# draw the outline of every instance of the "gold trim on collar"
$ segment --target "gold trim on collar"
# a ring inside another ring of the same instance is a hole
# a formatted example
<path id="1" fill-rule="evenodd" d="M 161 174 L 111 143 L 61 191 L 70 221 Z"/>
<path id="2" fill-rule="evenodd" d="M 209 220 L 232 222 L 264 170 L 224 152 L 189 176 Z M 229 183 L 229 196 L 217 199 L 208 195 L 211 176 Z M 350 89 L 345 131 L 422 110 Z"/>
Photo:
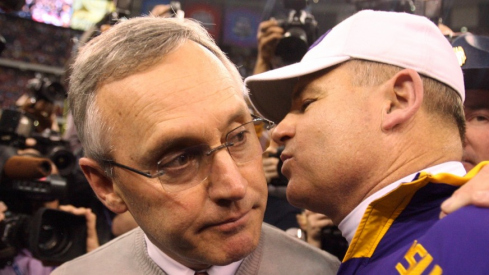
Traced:
<path id="1" fill-rule="evenodd" d="M 370 258 L 375 251 L 378 245 L 390 228 L 393 223 L 406 207 L 409 203 L 416 192 L 429 183 L 442 183 L 457 186 L 461 186 L 478 173 L 481 168 L 485 165 L 489 165 L 489 161 L 479 163 L 476 167 L 475 167 L 463 177 L 456 176 L 448 173 L 441 173 L 433 175 L 422 171 L 416 181 L 404 183 L 386 195 L 372 202 L 367 208 L 357 229 L 343 261 L 344 263 L 352 258 Z"/>

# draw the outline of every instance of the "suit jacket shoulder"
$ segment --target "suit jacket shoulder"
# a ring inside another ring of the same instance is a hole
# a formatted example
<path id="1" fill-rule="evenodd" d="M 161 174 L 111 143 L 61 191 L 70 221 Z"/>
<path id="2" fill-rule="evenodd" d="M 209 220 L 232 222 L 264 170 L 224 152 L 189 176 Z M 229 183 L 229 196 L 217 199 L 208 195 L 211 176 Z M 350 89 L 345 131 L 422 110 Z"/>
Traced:
<path id="1" fill-rule="evenodd" d="M 166 275 L 156 263 L 152 261 L 147 252 L 143 231 L 139 227 L 111 241 L 91 252 L 65 263 L 54 270 L 53 275 L 67 274 L 72 275 L 99 275 L 113 274 L 122 275 L 145 274 Z"/>
<path id="2" fill-rule="evenodd" d="M 259 245 L 255 251 L 244 259 L 238 270 L 236 275 L 253 274 L 273 275 L 278 274 L 306 274 L 310 275 L 319 274 L 323 275 L 336 274 L 340 263 L 336 257 L 324 251 L 313 247 L 302 241 L 289 236 L 284 231 L 263 223 Z M 167 275 L 148 255 L 143 232 L 140 228 L 136 228 L 91 252 L 66 263 L 57 268 L 52 274 L 57 275 L 67 274 L 72 275 L 104 275 L 108 274 L 127 275 L 141 274 L 150 275 Z"/>

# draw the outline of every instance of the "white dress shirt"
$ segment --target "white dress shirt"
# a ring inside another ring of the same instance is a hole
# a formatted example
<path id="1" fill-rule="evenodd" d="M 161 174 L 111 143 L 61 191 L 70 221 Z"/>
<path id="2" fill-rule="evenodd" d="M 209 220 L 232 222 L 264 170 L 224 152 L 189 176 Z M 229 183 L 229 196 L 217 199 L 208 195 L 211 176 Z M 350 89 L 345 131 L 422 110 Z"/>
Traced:
<path id="1" fill-rule="evenodd" d="M 193 275 L 196 271 L 189 268 L 185 266 L 171 258 L 163 252 L 150 241 L 145 234 L 145 239 L 147 246 L 147 250 L 150 257 L 155 263 L 159 266 L 169 275 Z M 234 275 L 243 260 L 241 260 L 225 266 L 212 266 L 205 271 L 210 275 Z"/>

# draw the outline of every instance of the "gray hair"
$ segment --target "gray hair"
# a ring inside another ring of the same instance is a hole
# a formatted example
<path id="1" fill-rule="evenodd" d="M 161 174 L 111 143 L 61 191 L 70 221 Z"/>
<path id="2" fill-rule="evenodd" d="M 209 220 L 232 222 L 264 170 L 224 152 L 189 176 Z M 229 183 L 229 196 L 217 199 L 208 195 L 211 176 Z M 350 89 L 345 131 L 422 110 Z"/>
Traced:
<path id="1" fill-rule="evenodd" d="M 82 47 L 72 67 L 72 73 L 70 77 L 70 88 L 68 98 L 78 133 L 86 156 L 96 160 L 104 169 L 108 168 L 102 160 L 109 159 L 112 149 L 110 145 L 109 137 L 112 129 L 108 118 L 103 118 L 95 100 L 97 91 L 101 86 L 145 70 L 159 63 L 164 56 L 174 50 L 185 41 L 191 40 L 205 47 L 217 57 L 231 73 L 239 83 L 242 79 L 235 66 L 218 47 L 208 33 L 199 23 L 189 19 L 164 18 L 148 16 L 129 19 L 117 24 L 109 30 L 92 40 Z"/>

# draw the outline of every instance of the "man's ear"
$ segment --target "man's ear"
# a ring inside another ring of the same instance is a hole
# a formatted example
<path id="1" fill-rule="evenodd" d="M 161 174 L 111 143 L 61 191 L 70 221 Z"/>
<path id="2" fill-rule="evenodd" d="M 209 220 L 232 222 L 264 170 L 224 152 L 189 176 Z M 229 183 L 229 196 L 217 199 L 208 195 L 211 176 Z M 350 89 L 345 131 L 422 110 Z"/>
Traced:
<path id="1" fill-rule="evenodd" d="M 115 191 L 113 179 L 107 177 L 102 169 L 95 160 L 88 158 L 82 158 L 78 161 L 80 166 L 91 187 L 94 191 L 97 196 L 102 202 L 106 206 L 115 213 L 122 213 L 127 211 L 127 206 L 124 201 L 122 197 Z"/>
<path id="2" fill-rule="evenodd" d="M 385 95 L 388 101 L 388 103 L 382 111 L 382 130 L 387 132 L 408 121 L 412 118 L 420 108 L 423 101 L 424 91 L 422 79 L 418 73 L 411 69 L 404 69 L 395 75 L 385 83 Z"/>

